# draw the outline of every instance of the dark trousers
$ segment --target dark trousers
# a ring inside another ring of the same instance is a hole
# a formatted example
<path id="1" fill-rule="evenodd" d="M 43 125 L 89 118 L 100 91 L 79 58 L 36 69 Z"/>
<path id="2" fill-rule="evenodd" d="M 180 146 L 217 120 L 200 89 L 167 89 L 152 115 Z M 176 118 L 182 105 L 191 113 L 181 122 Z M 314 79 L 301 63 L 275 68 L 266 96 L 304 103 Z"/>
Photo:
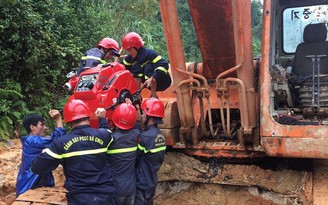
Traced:
<path id="1" fill-rule="evenodd" d="M 115 205 L 119 204 L 119 203 L 115 197 L 112 196 L 114 195 L 107 193 L 77 193 L 73 194 L 66 194 L 68 205 Z"/>
<path id="2" fill-rule="evenodd" d="M 162 72 L 158 72 L 156 76 L 157 86 L 156 91 L 164 91 L 171 85 L 172 81 L 171 77 L 168 71 L 167 73 Z M 155 69 L 156 69 L 153 64 L 149 63 L 144 66 L 144 75 L 149 77 L 153 75 Z M 144 81 L 147 79 L 143 78 L 142 82 L 146 82 Z"/>
<path id="3" fill-rule="evenodd" d="M 120 205 L 134 205 L 135 196 L 130 196 L 128 197 L 118 197 L 118 201 L 120 202 Z"/>
<path id="4" fill-rule="evenodd" d="M 135 198 L 134 205 L 153 205 L 153 198 L 155 194 L 155 190 L 151 190 L 147 191 L 139 189 L 137 189 Z"/>

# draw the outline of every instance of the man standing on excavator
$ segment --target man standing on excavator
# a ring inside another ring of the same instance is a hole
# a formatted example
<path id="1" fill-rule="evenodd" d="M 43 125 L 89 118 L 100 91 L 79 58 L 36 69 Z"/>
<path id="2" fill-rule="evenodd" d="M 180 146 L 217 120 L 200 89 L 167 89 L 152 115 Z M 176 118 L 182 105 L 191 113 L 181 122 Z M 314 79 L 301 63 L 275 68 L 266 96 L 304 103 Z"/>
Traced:
<path id="1" fill-rule="evenodd" d="M 87 51 L 81 59 L 80 61 L 80 65 L 76 75 L 78 76 L 87 68 L 91 68 L 96 66 L 99 64 L 104 64 L 110 59 L 114 56 L 120 57 L 119 56 L 121 55 L 118 53 L 119 47 L 118 43 L 114 40 L 114 39 L 106 37 L 107 38 L 104 38 L 99 42 L 95 48 L 92 48 Z"/>
<path id="2" fill-rule="evenodd" d="M 145 87 L 149 88 L 151 92 L 150 97 L 157 97 L 156 91 L 163 91 L 167 89 L 171 84 L 172 80 L 170 75 L 168 71 L 169 67 L 168 62 L 160 55 L 156 51 L 144 47 L 144 43 L 140 35 L 134 32 L 130 32 L 125 35 L 122 40 L 122 46 L 124 50 L 127 50 L 128 54 L 123 61 L 123 63 L 126 67 L 133 75 L 140 89 L 142 82 Z"/>

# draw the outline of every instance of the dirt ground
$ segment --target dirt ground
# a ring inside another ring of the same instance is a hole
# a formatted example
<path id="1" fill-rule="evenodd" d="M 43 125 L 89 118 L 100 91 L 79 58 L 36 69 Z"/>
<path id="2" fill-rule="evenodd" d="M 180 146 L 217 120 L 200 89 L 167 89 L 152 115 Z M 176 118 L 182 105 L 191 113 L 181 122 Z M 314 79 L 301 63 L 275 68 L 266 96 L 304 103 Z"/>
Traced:
<path id="1" fill-rule="evenodd" d="M 159 172 L 159 178 L 160 182 L 157 188 L 154 204 L 159 205 L 213 205 L 220 204 L 257 205 L 290 204 L 294 205 L 303 204 L 314 204 L 312 197 L 313 193 L 312 178 L 312 173 L 306 171 L 286 170 L 275 171 L 270 169 L 265 169 L 255 165 L 238 165 L 215 163 L 204 163 L 194 158 L 180 153 L 168 152 L 164 163 Z M 15 200 L 15 182 L 21 158 L 21 148 L 20 141 L 15 139 L 5 144 L 0 145 L 0 205 L 5 205 L 12 204 Z M 58 200 L 62 197 L 64 201 L 64 191 L 63 187 L 64 177 L 60 166 L 54 172 L 56 183 L 56 189 L 51 189 L 54 195 L 53 198 Z M 27 199 L 36 195 L 39 197 L 51 197 L 50 191 L 46 189 L 42 190 L 36 190 L 38 194 L 26 195 Z M 320 187 L 322 195 L 326 195 L 327 191 L 326 187 Z M 315 204 L 324 204 L 325 202 Z"/>

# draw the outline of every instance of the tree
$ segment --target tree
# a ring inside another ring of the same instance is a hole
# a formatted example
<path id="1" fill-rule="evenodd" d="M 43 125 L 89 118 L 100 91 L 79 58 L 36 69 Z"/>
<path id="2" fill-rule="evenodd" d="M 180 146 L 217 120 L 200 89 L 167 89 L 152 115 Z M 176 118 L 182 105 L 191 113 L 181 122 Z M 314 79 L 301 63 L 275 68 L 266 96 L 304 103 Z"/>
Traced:
<path id="1" fill-rule="evenodd" d="M 154 0 L 134 1 L 72 0 L 53 1 L 49 0 L 0 0 L 0 63 L 1 69 L 0 82 L 9 82 L 0 84 L 1 93 L 4 98 L 0 107 L 0 114 L 6 116 L 14 111 L 24 114 L 32 110 L 44 114 L 52 107 L 62 108 L 67 96 L 62 87 L 66 80 L 66 73 L 74 67 L 78 66 L 80 57 L 85 51 L 96 44 L 102 37 L 109 36 L 119 41 L 127 31 L 137 31 L 145 38 L 149 46 L 158 47 L 162 33 L 158 24 L 158 2 Z M 13 96 L 5 93 L 16 93 L 25 98 L 25 103 L 15 104 L 12 100 Z M 13 126 L 21 116 L 0 119 L 2 125 L 9 124 Z M 7 85 L 12 84 L 21 89 L 13 90 Z M 150 34 L 156 31 L 156 35 Z"/>
<path id="2" fill-rule="evenodd" d="M 252 25 L 253 43 L 253 48 L 254 56 L 258 56 L 261 55 L 261 43 L 262 33 L 261 35 L 262 27 L 262 3 L 259 1 L 261 0 L 253 0 L 251 3 L 251 9 L 252 17 L 251 15 L 252 21 Z"/>

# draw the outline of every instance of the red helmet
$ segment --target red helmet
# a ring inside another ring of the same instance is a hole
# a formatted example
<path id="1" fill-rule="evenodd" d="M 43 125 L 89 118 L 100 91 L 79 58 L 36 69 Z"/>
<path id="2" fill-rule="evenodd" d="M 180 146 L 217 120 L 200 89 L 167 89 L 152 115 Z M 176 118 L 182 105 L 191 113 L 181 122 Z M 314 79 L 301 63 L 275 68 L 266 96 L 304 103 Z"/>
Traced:
<path id="1" fill-rule="evenodd" d="M 86 118 L 91 116 L 91 112 L 90 110 L 85 103 L 81 100 L 75 99 L 70 100 L 72 101 L 67 102 L 64 108 L 64 119 L 65 123 L 68 123 L 79 119 Z"/>
<path id="2" fill-rule="evenodd" d="M 148 116 L 163 118 L 164 116 L 164 106 L 163 102 L 156 98 L 149 98 L 145 100 L 144 100 L 141 106 L 141 107 Z"/>
<path id="3" fill-rule="evenodd" d="M 125 130 L 127 130 L 133 128 L 136 124 L 137 117 L 137 113 L 135 108 L 133 105 L 126 103 L 120 103 L 115 109 L 112 115 L 112 120 L 115 125 L 119 128 Z"/>
<path id="4" fill-rule="evenodd" d="M 114 39 L 106 37 L 107 38 L 103 38 L 97 45 L 98 46 L 104 47 L 104 48 L 109 50 L 110 49 L 115 49 L 113 50 L 118 51 L 119 49 L 119 44 Z"/>
<path id="5" fill-rule="evenodd" d="M 144 44 L 144 43 L 142 39 L 139 34 L 138 34 L 134 32 L 129 32 L 131 33 L 128 33 L 123 37 L 122 42 L 122 46 L 124 50 L 127 50 L 128 48 L 135 47 L 138 49 L 142 47 Z"/>

